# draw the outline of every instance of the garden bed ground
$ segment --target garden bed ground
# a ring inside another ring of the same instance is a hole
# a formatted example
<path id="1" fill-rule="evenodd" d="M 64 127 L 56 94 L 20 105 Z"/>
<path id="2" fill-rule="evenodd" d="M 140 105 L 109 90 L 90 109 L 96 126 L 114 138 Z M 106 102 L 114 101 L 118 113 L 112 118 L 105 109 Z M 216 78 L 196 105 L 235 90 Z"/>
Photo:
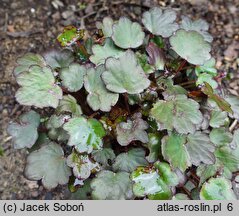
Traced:
<path id="1" fill-rule="evenodd" d="M 0 0 L 1 7 L 0 12 L 0 97 L 0 152 L 3 148 L 3 156 L 0 156 L 0 199 L 58 199 L 67 198 L 67 193 L 60 186 L 53 191 L 47 191 L 37 184 L 37 182 L 32 182 L 25 179 L 23 173 L 26 151 L 13 150 L 10 138 L 6 132 L 7 123 L 11 120 L 16 119 L 25 109 L 16 103 L 14 96 L 17 86 L 12 75 L 12 71 L 15 65 L 16 57 L 29 51 L 38 53 L 55 45 L 55 38 L 65 25 L 73 24 L 84 27 L 92 34 L 95 30 L 95 21 L 100 20 L 107 15 L 114 17 L 116 19 L 123 15 L 127 16 L 135 20 L 139 19 L 143 12 L 154 5 L 158 5 L 164 7 L 172 7 L 180 13 L 195 18 L 205 18 L 210 24 L 210 32 L 214 36 L 213 49 L 213 54 L 217 61 L 217 67 L 219 71 L 225 71 L 231 74 L 232 79 L 226 85 L 234 95 L 239 95 L 239 73 L 238 68 L 239 60 L 238 56 L 239 46 L 239 19 L 238 14 L 239 2 L 236 0 L 214 0 L 210 1 L 204 0 L 166 0 L 162 1 L 150 0 L 116 0 L 112 1 L 108 0 L 88 0 L 83 1 L 73 0 L 44 0 L 40 1 L 26 0 Z"/>

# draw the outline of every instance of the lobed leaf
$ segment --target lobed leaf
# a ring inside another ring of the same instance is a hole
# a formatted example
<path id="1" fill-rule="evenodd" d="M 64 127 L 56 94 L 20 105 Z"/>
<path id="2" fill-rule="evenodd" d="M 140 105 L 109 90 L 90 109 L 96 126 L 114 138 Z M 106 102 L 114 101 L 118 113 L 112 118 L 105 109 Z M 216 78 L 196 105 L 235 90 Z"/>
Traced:
<path id="1" fill-rule="evenodd" d="M 55 79 L 52 72 L 50 68 L 46 67 L 32 66 L 29 70 L 28 72 L 24 72 L 20 74 L 17 78 L 17 83 L 21 86 L 16 93 L 16 98 L 19 103 L 23 105 L 31 106 L 35 106 L 39 108 L 50 107 L 56 108 L 59 104 L 59 100 L 62 99 L 62 92 L 61 88 L 57 85 L 55 83 Z"/>
<path id="2" fill-rule="evenodd" d="M 85 67 L 77 63 L 72 63 L 68 67 L 61 69 L 60 73 L 60 77 L 62 81 L 63 86 L 67 88 L 70 92 L 76 92 L 80 90 L 83 86 L 83 80 L 87 70 L 86 69 Z"/>
<path id="3" fill-rule="evenodd" d="M 180 56 L 189 62 L 189 63 L 197 65 L 202 65 L 211 58 L 210 51 L 211 51 L 211 47 L 209 43 L 204 40 L 203 36 L 201 36 L 198 32 L 194 31 L 186 31 L 182 29 L 180 29 L 174 35 L 170 37 L 170 43 L 172 47 L 173 50 Z"/>
<path id="4" fill-rule="evenodd" d="M 183 16 L 182 17 L 182 22 L 180 27 L 183 29 L 185 29 L 187 31 L 195 31 L 199 33 L 203 36 L 204 40 L 208 42 L 212 42 L 213 38 L 208 32 L 209 28 L 209 27 L 208 23 L 204 20 L 200 19 L 195 21 L 192 21 L 189 17 Z"/>
<path id="5" fill-rule="evenodd" d="M 102 78 L 105 84 L 106 84 L 106 88 L 113 92 L 118 93 L 123 93 L 136 94 L 140 93 L 150 85 L 150 81 L 147 78 L 143 70 L 140 65 L 138 65 L 135 55 L 132 51 L 128 50 L 118 59 L 110 58 L 106 60 L 106 65 L 105 63 L 106 71 L 102 73 Z"/>
<path id="6" fill-rule="evenodd" d="M 48 145 L 42 147 L 38 150 L 32 152 L 27 158 L 27 164 L 25 170 L 25 174 L 28 179 L 33 180 L 42 180 L 42 184 L 48 189 L 50 189 L 54 188 L 59 184 L 66 184 L 68 181 L 71 174 L 71 170 L 70 169 L 66 164 L 66 160 L 64 157 L 64 153 L 61 147 L 55 143 L 53 142 Z"/>
<path id="7" fill-rule="evenodd" d="M 23 72 L 28 71 L 30 67 L 34 65 L 38 65 L 38 66 L 42 67 L 46 66 L 46 63 L 44 59 L 41 55 L 32 53 L 27 53 L 21 57 L 17 59 L 17 67 L 15 67 L 14 71 L 14 75 L 17 76 Z"/>
<path id="8" fill-rule="evenodd" d="M 122 153 L 117 156 L 113 165 L 113 169 L 115 172 L 122 171 L 129 172 L 129 173 L 133 172 L 136 168 L 140 166 L 144 166 L 148 165 L 148 163 L 145 158 L 145 151 L 141 148 L 134 148 L 125 153 Z"/>
<path id="9" fill-rule="evenodd" d="M 85 88 L 89 94 L 87 96 L 87 102 L 91 108 L 95 111 L 100 109 L 101 111 L 108 112 L 110 111 L 112 106 L 113 106 L 117 103 L 119 96 L 118 94 L 108 91 L 105 86 L 104 82 L 103 82 L 101 77 L 104 71 L 104 66 L 98 66 L 96 69 L 92 68 L 88 69 L 87 73 L 84 79 L 84 84 Z"/>
<path id="10" fill-rule="evenodd" d="M 101 29 L 104 35 L 104 37 L 111 37 L 113 32 L 113 26 L 114 22 L 112 18 L 110 17 L 104 17 L 102 23 L 101 23 L 97 26 L 99 30 L 100 29 Z"/>
<path id="11" fill-rule="evenodd" d="M 104 64 L 107 58 L 111 57 L 118 58 L 124 54 L 124 51 L 115 46 L 113 42 L 110 38 L 107 38 L 103 46 L 96 44 L 97 45 L 93 45 L 92 49 L 93 55 L 90 56 L 90 61 L 92 62 L 96 65 Z"/>
<path id="12" fill-rule="evenodd" d="M 127 122 L 122 122 L 118 124 L 117 124 L 116 128 L 117 140 L 120 145 L 125 146 L 129 145 L 132 141 L 140 140 L 142 143 L 147 143 L 148 141 L 148 136 L 145 130 L 148 128 L 148 123 L 141 119 L 142 116 L 141 113 L 136 113 L 132 116 L 132 120 L 128 119 Z"/>
<path id="13" fill-rule="evenodd" d="M 132 187 L 131 182 L 129 178 L 129 174 L 125 172 L 121 172 L 115 173 L 111 171 L 104 170 L 97 174 L 97 176 L 91 181 L 92 195 L 93 199 L 102 200 L 120 200 L 131 199 L 133 195 L 132 192 Z"/>
<path id="14" fill-rule="evenodd" d="M 203 185 L 201 190 L 200 193 L 200 198 L 204 200 L 236 200 L 236 197 L 232 189 L 231 190 L 232 186 L 230 181 L 226 179 L 221 177 L 222 178 L 211 178 L 208 182 Z"/>
<path id="15" fill-rule="evenodd" d="M 87 119 L 83 117 L 76 117 L 78 118 L 73 118 L 68 121 L 68 122 L 64 124 L 63 128 L 67 131 L 70 136 L 68 143 L 69 146 L 75 146 L 76 150 L 81 153 L 85 152 L 90 153 L 94 150 L 97 150 L 102 148 L 103 142 L 102 144 L 102 139 L 105 135 L 105 131 L 101 123 L 95 119 Z"/>
<path id="16" fill-rule="evenodd" d="M 102 149 L 93 151 L 92 153 L 93 159 L 97 162 L 101 164 L 105 167 L 106 167 L 110 166 L 113 161 L 115 158 L 116 157 L 114 151 L 110 148 L 104 148 Z"/>
<path id="17" fill-rule="evenodd" d="M 125 17 L 121 17 L 117 23 L 113 25 L 113 31 L 112 38 L 115 44 L 121 48 L 125 49 L 132 48 L 136 48 L 142 45 L 144 40 L 145 34 L 142 29 L 142 28 L 137 22 L 133 22 L 127 18 Z"/>
<path id="18" fill-rule="evenodd" d="M 13 122 L 8 125 L 7 132 L 12 136 L 14 145 L 14 148 L 17 149 L 26 148 L 24 147 L 30 148 L 34 145 L 38 138 L 38 132 L 37 130 L 40 123 L 40 115 L 34 111 L 30 111 L 20 116 L 19 123 L 15 122 Z"/>
<path id="19" fill-rule="evenodd" d="M 153 8 L 146 12 L 144 12 L 142 21 L 144 25 L 152 34 L 156 35 L 160 35 L 164 37 L 168 37 L 172 35 L 178 28 L 178 24 L 176 22 L 175 24 L 176 17 L 176 13 L 172 10 L 166 10 L 163 12 L 160 8 L 156 7 Z"/>

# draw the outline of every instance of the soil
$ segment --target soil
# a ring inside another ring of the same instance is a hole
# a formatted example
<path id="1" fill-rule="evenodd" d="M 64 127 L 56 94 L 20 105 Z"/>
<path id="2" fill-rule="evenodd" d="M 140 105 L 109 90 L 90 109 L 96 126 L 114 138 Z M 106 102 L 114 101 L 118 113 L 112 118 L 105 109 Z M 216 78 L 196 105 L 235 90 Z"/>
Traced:
<path id="1" fill-rule="evenodd" d="M 213 0 L 209 1 L 205 0 L 164 0 L 166 1 L 154 0 L 90 0 L 81 1 L 75 0 L 43 0 L 39 1 L 29 0 L 0 0 L 0 98 L 0 153 L 3 149 L 3 156 L 0 156 L 0 199 L 61 199 L 66 198 L 66 191 L 63 187 L 59 187 L 51 191 L 46 190 L 36 182 L 28 181 L 23 175 L 25 160 L 27 152 L 24 150 L 19 151 L 12 148 L 11 139 L 6 132 L 6 128 L 9 121 L 13 121 L 26 109 L 21 106 L 15 101 L 14 94 L 18 87 L 12 75 L 12 72 L 17 58 L 28 51 L 39 53 L 55 45 L 55 39 L 65 25 L 73 24 L 74 25 L 84 27 L 92 34 L 95 30 L 95 22 L 105 16 L 110 16 L 116 19 L 123 15 L 129 17 L 134 20 L 138 20 L 141 16 L 143 12 L 153 6 L 170 7 L 174 8 L 180 14 L 187 15 L 194 19 L 201 18 L 207 20 L 210 24 L 210 33 L 214 36 L 213 49 L 213 54 L 217 61 L 217 70 L 228 72 L 230 79 L 226 84 L 233 95 L 239 95 L 239 73 L 238 69 L 239 61 L 238 55 L 239 45 L 239 0 Z"/>

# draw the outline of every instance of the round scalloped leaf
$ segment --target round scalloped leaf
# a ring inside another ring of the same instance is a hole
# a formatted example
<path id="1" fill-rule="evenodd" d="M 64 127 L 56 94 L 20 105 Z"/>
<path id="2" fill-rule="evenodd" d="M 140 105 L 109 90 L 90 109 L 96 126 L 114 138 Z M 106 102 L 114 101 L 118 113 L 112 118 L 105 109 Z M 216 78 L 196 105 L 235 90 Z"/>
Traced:
<path id="1" fill-rule="evenodd" d="M 120 47 L 125 49 L 132 48 L 136 48 L 143 44 L 144 36 L 145 38 L 145 34 L 142 29 L 142 28 L 137 22 L 133 22 L 127 18 L 125 17 L 121 17 L 117 23 L 113 25 L 113 31 L 112 38 L 116 45 Z"/>
<path id="2" fill-rule="evenodd" d="M 203 133 L 198 131 L 194 134 L 189 134 L 187 137 L 186 149 L 189 154 L 191 159 L 191 163 L 197 166 L 202 162 L 205 164 L 214 164 L 215 162 L 215 157 L 213 153 L 215 151 L 215 147 L 211 142 L 209 136 L 205 133 Z"/>
<path id="3" fill-rule="evenodd" d="M 180 27 L 183 29 L 185 29 L 187 31 L 196 31 L 202 35 L 205 41 L 210 42 L 212 42 L 213 38 L 208 32 L 209 28 L 209 27 L 208 23 L 204 20 L 200 19 L 195 21 L 192 21 L 189 17 L 183 16 L 182 17 L 182 23 Z"/>
<path id="4" fill-rule="evenodd" d="M 22 115 L 20 117 L 19 123 L 16 122 L 10 123 L 7 129 L 7 132 L 12 136 L 15 149 L 19 149 L 27 147 L 27 148 L 31 148 L 35 143 L 38 137 L 38 132 L 37 130 L 40 123 L 40 115 L 34 111 L 29 111 L 29 112 Z"/>
<path id="5" fill-rule="evenodd" d="M 165 10 L 163 13 L 162 9 L 156 7 L 146 12 L 144 12 L 142 21 L 144 25 L 152 34 L 156 35 L 160 35 L 164 37 L 168 37 L 172 35 L 178 28 L 178 24 L 176 22 L 175 24 L 176 17 L 176 13 L 172 10 Z"/>
<path id="6" fill-rule="evenodd" d="M 211 47 L 209 43 L 205 41 L 202 35 L 195 31 L 186 31 L 182 29 L 180 29 L 174 35 L 170 37 L 170 43 L 172 47 L 173 50 L 180 56 L 186 60 L 190 63 L 197 65 L 202 65 L 208 60 L 211 58 L 210 51 L 211 51 Z"/>
<path id="7" fill-rule="evenodd" d="M 115 172 L 119 171 L 123 171 L 131 173 L 132 172 L 138 167 L 140 166 L 144 166 L 148 165 L 148 163 L 145 158 L 145 151 L 141 148 L 134 148 L 125 153 L 122 153 L 117 156 L 113 165 L 113 169 Z"/>
<path id="8" fill-rule="evenodd" d="M 139 197 L 143 197 L 148 196 L 149 199 L 154 200 L 165 200 L 170 198 L 172 194 L 169 188 L 166 184 L 160 177 L 158 173 L 154 170 L 151 170 L 146 167 L 138 167 L 131 175 L 131 179 L 134 183 L 133 184 L 133 192 L 135 196 Z"/>
<path id="9" fill-rule="evenodd" d="M 225 146 L 229 144 L 232 140 L 232 138 L 233 138 L 231 133 L 225 130 L 225 128 L 214 128 L 210 133 L 210 139 L 214 145 L 215 144 L 218 147 Z"/>
<path id="10" fill-rule="evenodd" d="M 205 200 L 236 200 L 236 197 L 232 189 L 232 186 L 230 181 L 226 179 L 221 177 L 222 178 L 212 178 L 202 186 L 202 188 L 200 192 L 200 199 Z"/>
<path id="11" fill-rule="evenodd" d="M 159 159 L 159 155 L 161 151 L 161 135 L 159 135 L 155 133 L 156 134 L 152 133 L 149 133 L 148 135 L 149 139 L 148 143 L 145 146 L 149 149 L 150 153 L 149 154 L 146 158 L 148 162 L 152 163 L 158 160 Z"/>
<path id="12" fill-rule="evenodd" d="M 132 116 L 132 120 L 128 119 L 127 122 L 120 122 L 116 127 L 117 139 L 118 143 L 122 146 L 126 146 L 130 144 L 133 141 L 139 140 L 140 141 L 143 143 L 147 143 L 148 141 L 148 136 L 146 131 L 145 131 L 148 127 L 148 125 L 146 121 L 142 120 L 142 116 L 141 113 L 136 113 Z"/>
<path id="13" fill-rule="evenodd" d="M 201 186 L 205 181 L 211 177 L 215 176 L 218 170 L 218 168 L 217 164 L 209 165 L 204 164 L 200 164 L 197 168 L 196 173 L 198 177 L 199 175 L 200 179 L 199 186 Z"/>
<path id="14" fill-rule="evenodd" d="M 73 168 L 73 172 L 74 176 L 81 180 L 85 180 L 89 178 L 92 172 L 93 173 L 100 171 L 100 167 L 98 163 L 96 162 L 91 161 L 88 155 L 81 155 L 74 151 L 67 157 L 67 165 L 72 168 Z"/>
<path id="15" fill-rule="evenodd" d="M 62 92 L 61 88 L 57 85 L 55 83 L 55 79 L 52 72 L 50 68 L 46 67 L 32 66 L 29 70 L 29 72 L 24 72 L 20 74 L 17 78 L 17 83 L 21 86 L 18 90 L 16 94 L 16 98 L 19 103 L 23 105 L 31 106 L 35 106 L 39 108 L 47 107 L 51 107 L 56 108 L 58 105 L 60 99 L 62 99 Z"/>
<path id="16" fill-rule="evenodd" d="M 93 149 L 94 150 L 101 149 L 103 144 L 102 139 L 105 135 L 105 131 L 101 123 L 95 119 L 88 119 L 88 120 L 83 117 L 77 117 L 79 118 L 74 118 L 70 119 L 67 123 L 64 124 L 63 129 L 67 131 L 70 136 L 68 143 L 69 146 L 75 146 L 76 150 L 81 153 L 84 152 L 91 153 Z"/>
<path id="17" fill-rule="evenodd" d="M 102 149 L 93 151 L 92 154 L 93 159 L 97 162 L 101 164 L 106 167 L 111 165 L 111 164 L 115 158 L 116 157 L 114 151 L 110 148 L 104 148 Z"/>
<path id="18" fill-rule="evenodd" d="M 73 96 L 69 95 L 64 95 L 62 99 L 63 100 L 60 100 L 59 104 L 56 110 L 56 113 L 60 114 L 61 113 L 71 113 L 73 117 L 77 117 L 81 116 L 82 112 L 82 110 L 79 104 L 77 104 L 77 102 L 75 98 Z"/>
<path id="19" fill-rule="evenodd" d="M 175 172 L 173 172 L 169 164 L 165 162 L 160 162 L 156 161 L 158 162 L 154 163 L 155 169 L 156 167 L 158 171 L 160 176 L 165 183 L 169 186 L 175 186 L 179 184 L 179 178 Z"/>
<path id="20" fill-rule="evenodd" d="M 196 83 L 196 85 L 202 85 L 205 83 L 203 82 L 207 82 L 213 89 L 215 89 L 219 86 L 218 85 L 217 81 L 214 80 L 212 75 L 211 75 L 207 73 L 200 73 L 198 76 Z"/>
<path id="21" fill-rule="evenodd" d="M 66 164 L 66 159 L 64 158 L 64 154 L 63 150 L 60 146 L 53 142 L 48 145 L 42 147 L 38 150 L 31 153 L 29 155 L 27 158 L 27 164 L 25 170 L 25 174 L 28 179 L 33 180 L 41 180 L 42 178 L 42 183 L 47 189 L 51 189 L 56 187 L 59 184 L 66 184 L 68 181 L 71 174 L 71 170 Z"/>
<path id="22" fill-rule="evenodd" d="M 60 51 L 58 50 L 52 50 L 48 52 L 47 52 L 43 55 L 47 63 L 53 70 L 57 68 L 62 68 L 67 67 L 74 61 L 74 57 L 72 52 L 70 50 L 66 49 Z"/>
<path id="23" fill-rule="evenodd" d="M 164 159 L 170 163 L 174 168 L 178 168 L 182 171 L 184 172 L 191 164 L 190 157 L 188 153 L 185 145 L 186 143 L 186 137 L 184 136 L 173 133 L 169 136 L 165 136 L 162 140 L 162 152 Z"/>
<path id="24" fill-rule="evenodd" d="M 84 76 L 86 73 L 86 68 L 77 63 L 73 63 L 67 68 L 65 68 L 61 69 L 60 73 L 60 77 L 62 81 L 63 86 L 67 88 L 70 92 L 75 92 L 80 90 L 83 86 L 83 82 Z"/>
<path id="25" fill-rule="evenodd" d="M 210 126 L 214 128 L 219 128 L 221 126 L 225 125 L 229 120 L 227 116 L 227 112 L 223 111 L 212 110 L 210 114 L 211 115 L 209 123 Z"/>
<path id="26" fill-rule="evenodd" d="M 157 121 L 158 125 L 158 127 L 162 130 L 164 129 L 171 130 L 175 129 L 178 133 L 182 133 L 185 134 L 190 133 L 194 133 L 196 130 L 196 126 L 202 122 L 203 118 L 202 114 L 199 110 L 199 104 L 195 101 L 191 99 L 189 99 L 184 95 L 180 95 L 170 96 L 165 99 L 167 100 L 160 100 L 154 104 L 153 108 L 151 110 L 151 116 Z"/>
<path id="27" fill-rule="evenodd" d="M 87 70 L 87 74 L 84 78 L 84 84 L 85 88 L 89 94 L 87 96 L 87 102 L 91 108 L 95 111 L 100 110 L 105 112 L 109 112 L 110 111 L 112 106 L 113 106 L 117 103 L 119 96 L 119 94 L 114 93 L 107 90 L 103 81 L 102 80 L 101 76 L 104 71 L 104 66 L 99 66 L 95 69 L 91 68 Z"/>
<path id="28" fill-rule="evenodd" d="M 113 26 L 114 22 L 112 18 L 110 17 L 104 17 L 103 21 L 101 22 L 103 23 L 98 23 L 100 24 L 96 27 L 99 29 L 101 29 L 104 35 L 104 37 L 111 37 L 113 32 Z"/>
<path id="29" fill-rule="evenodd" d="M 74 26 L 66 26 L 63 31 L 57 38 L 58 41 L 63 47 L 70 46 L 76 42 L 77 41 L 83 38 L 84 36 L 84 30 L 80 30 L 78 29 Z"/>
<path id="30" fill-rule="evenodd" d="M 41 66 L 42 67 L 46 66 L 46 63 L 44 59 L 41 55 L 32 53 L 27 53 L 21 57 L 17 59 L 18 66 L 14 69 L 14 75 L 16 76 L 25 71 L 28 71 L 30 67 L 30 66 L 35 65 Z"/>
<path id="31" fill-rule="evenodd" d="M 92 195 L 93 199 L 100 200 L 122 200 L 131 199 L 133 195 L 132 192 L 132 186 L 131 182 L 129 178 L 129 174 L 125 172 L 121 172 L 115 173 L 111 171 L 104 170 L 97 174 L 97 176 L 91 181 Z"/>
<path id="32" fill-rule="evenodd" d="M 68 140 L 69 136 L 66 131 L 62 128 L 64 123 L 71 118 L 70 117 L 69 115 L 52 115 L 49 119 L 46 124 L 46 128 L 48 129 L 48 135 L 50 139 L 59 141 L 63 141 L 63 142 Z"/>
<path id="33" fill-rule="evenodd" d="M 92 47 L 92 50 L 93 54 L 94 55 L 90 56 L 90 61 L 97 65 L 104 64 L 106 59 L 110 57 L 118 58 L 119 57 L 123 54 L 124 54 L 124 51 L 115 46 L 112 40 L 108 38 L 107 38 L 103 46 L 97 44 Z"/>
<path id="34" fill-rule="evenodd" d="M 102 73 L 102 78 L 105 84 L 106 84 L 106 88 L 113 92 L 119 93 L 123 93 L 136 94 L 143 92 L 143 90 L 149 87 L 150 83 L 140 65 L 138 65 L 137 60 L 134 53 L 132 51 L 128 50 L 118 59 L 110 58 L 106 60 L 106 71 Z"/>
<path id="35" fill-rule="evenodd" d="M 206 73 L 211 75 L 213 77 L 217 75 L 217 69 L 215 67 L 216 62 L 215 58 L 211 57 L 213 58 L 211 58 L 202 65 L 197 65 L 195 68 L 195 72 L 198 77 L 201 73 Z"/>

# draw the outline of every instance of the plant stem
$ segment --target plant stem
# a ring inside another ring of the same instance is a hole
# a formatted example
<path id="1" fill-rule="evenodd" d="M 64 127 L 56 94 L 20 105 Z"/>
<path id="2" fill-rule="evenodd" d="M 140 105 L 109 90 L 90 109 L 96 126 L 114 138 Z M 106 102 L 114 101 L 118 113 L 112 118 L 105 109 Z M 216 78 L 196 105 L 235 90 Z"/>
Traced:
<path id="1" fill-rule="evenodd" d="M 186 60 L 183 60 L 176 71 L 176 73 L 180 72 L 183 68 L 187 62 Z"/>
<path id="2" fill-rule="evenodd" d="M 130 115 L 130 110 L 128 102 L 128 94 L 126 93 L 123 94 L 124 100 L 124 102 L 127 110 Z"/>

